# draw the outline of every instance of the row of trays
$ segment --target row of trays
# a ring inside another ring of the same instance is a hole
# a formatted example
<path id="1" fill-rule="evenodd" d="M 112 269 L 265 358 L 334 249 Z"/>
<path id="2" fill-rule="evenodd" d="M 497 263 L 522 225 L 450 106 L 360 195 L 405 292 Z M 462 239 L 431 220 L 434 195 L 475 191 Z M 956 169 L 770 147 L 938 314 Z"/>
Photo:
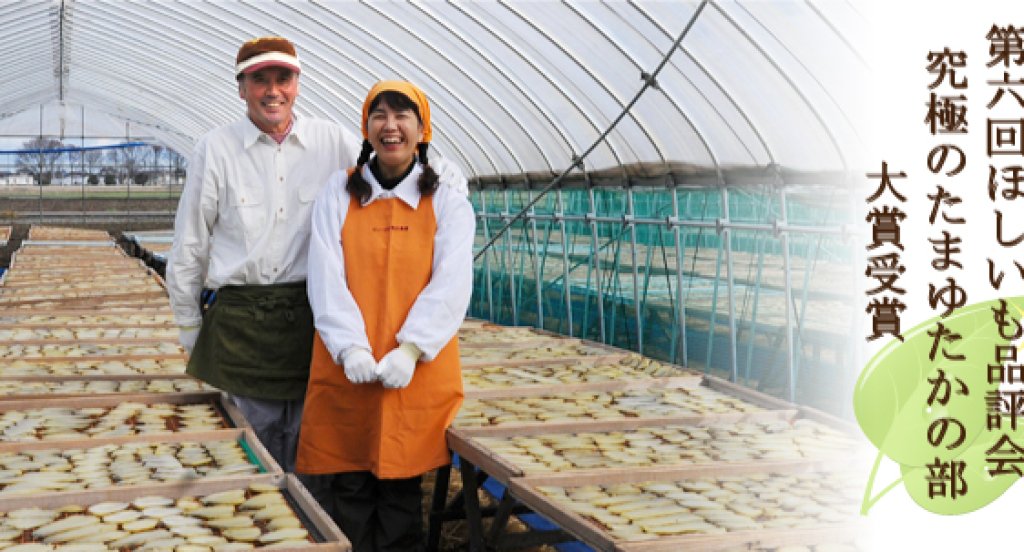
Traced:
<path id="1" fill-rule="evenodd" d="M 504 485 L 516 501 L 541 514 L 598 551 L 757 550 L 852 551 L 863 530 L 855 512 L 861 490 L 858 476 L 844 471 L 862 450 L 851 426 L 842 421 L 720 379 L 603 346 L 569 338 L 560 344 L 545 345 L 556 351 L 578 349 L 582 354 L 528 360 L 512 357 L 481 363 L 464 360 L 465 402 L 448 435 L 449 446 L 459 457 Z M 462 330 L 475 351 L 498 351 L 516 343 L 537 343 L 552 337 L 528 328 L 503 328 L 478 321 L 468 321 Z"/>
<path id="2" fill-rule="evenodd" d="M 105 232 L 51 227 L 31 227 L 28 242 L 12 255 L 11 268 L 0 281 L 0 305 L 8 312 L 15 310 L 104 309 L 111 306 L 158 308 L 167 306 L 166 293 L 162 279 L 139 260 L 125 255 Z"/>
<path id="3" fill-rule="evenodd" d="M 257 439 L 238 409 L 226 396 L 184 374 L 185 356 L 176 343 L 177 333 L 160 278 L 112 247 L 72 243 L 94 238 L 68 229 L 30 230 L 31 240 L 60 239 L 67 243 L 23 245 L 0 285 L 0 486 L 0 551 L 173 550 L 183 552 L 234 550 L 261 547 L 289 550 L 351 550 L 351 544 L 293 476 L 284 474 Z"/>

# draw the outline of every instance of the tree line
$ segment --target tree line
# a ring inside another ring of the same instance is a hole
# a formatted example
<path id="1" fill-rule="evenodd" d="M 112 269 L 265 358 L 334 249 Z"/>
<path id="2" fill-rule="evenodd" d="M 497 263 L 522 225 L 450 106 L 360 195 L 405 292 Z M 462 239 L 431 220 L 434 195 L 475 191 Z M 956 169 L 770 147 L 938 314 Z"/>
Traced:
<path id="1" fill-rule="evenodd" d="M 36 137 L 22 143 L 22 151 L 18 152 L 15 164 L 16 172 L 31 175 L 37 185 L 51 185 L 57 179 L 77 179 L 76 184 L 101 185 L 133 184 L 138 185 L 157 182 L 157 176 L 166 176 L 168 183 L 182 184 L 185 174 L 186 158 L 174 150 L 161 145 L 149 144 L 130 146 L 121 145 L 85 148 L 50 137 Z"/>

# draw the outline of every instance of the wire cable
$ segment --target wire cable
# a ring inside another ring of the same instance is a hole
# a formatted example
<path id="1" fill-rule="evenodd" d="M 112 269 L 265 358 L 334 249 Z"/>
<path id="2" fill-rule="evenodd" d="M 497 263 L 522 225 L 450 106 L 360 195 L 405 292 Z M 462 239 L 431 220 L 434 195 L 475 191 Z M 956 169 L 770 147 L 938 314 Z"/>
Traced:
<path id="1" fill-rule="evenodd" d="M 609 126 L 582 155 L 575 156 L 572 163 L 550 183 L 546 186 L 521 210 L 493 235 L 474 257 L 474 262 L 480 259 L 485 252 L 494 245 L 498 239 L 529 212 L 536 203 L 550 191 L 559 185 L 564 178 L 576 167 L 582 168 L 583 160 L 600 145 L 617 125 L 629 112 L 643 94 L 651 87 L 657 87 L 656 78 L 688 33 L 710 0 L 703 0 L 697 8 L 685 27 L 653 72 L 649 74 L 640 73 L 644 83 L 636 94 Z"/>

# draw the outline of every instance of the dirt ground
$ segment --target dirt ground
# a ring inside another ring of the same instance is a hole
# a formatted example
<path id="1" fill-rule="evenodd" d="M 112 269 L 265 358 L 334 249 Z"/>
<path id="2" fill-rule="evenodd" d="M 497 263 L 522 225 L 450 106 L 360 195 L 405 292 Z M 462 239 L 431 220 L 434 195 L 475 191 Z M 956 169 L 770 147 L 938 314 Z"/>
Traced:
<path id="1" fill-rule="evenodd" d="M 442 526 L 440 548 L 440 552 L 453 552 L 466 550 L 468 546 L 468 533 L 465 521 L 448 521 Z M 424 498 L 423 507 L 424 515 L 424 527 L 427 527 L 428 518 L 434 483 L 434 471 L 424 477 L 422 486 Z M 448 500 L 450 501 L 461 492 L 461 479 L 458 475 L 458 471 L 453 468 L 451 480 L 449 484 Z M 497 501 L 481 489 L 478 493 L 479 500 L 482 507 L 492 507 L 497 505 Z M 514 517 L 510 521 L 506 530 L 512 532 L 522 532 L 527 530 L 527 526 Z M 556 547 L 543 545 L 535 547 L 518 549 L 522 552 L 557 552 Z M 483 519 L 484 535 L 490 529 L 490 519 Z"/>

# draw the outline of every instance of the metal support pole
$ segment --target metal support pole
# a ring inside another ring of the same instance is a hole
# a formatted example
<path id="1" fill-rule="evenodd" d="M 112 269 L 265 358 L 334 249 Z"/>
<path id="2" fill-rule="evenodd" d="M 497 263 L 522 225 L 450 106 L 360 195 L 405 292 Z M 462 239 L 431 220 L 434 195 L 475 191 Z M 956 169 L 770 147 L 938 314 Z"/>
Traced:
<path id="1" fill-rule="evenodd" d="M 733 259 L 731 239 L 731 231 L 726 227 L 722 233 L 725 245 L 727 281 L 729 300 L 728 307 L 731 381 L 736 382 L 738 378 L 736 326 L 735 315 L 735 292 Z M 730 220 L 729 200 L 728 189 L 723 185 L 721 191 L 724 219 L 728 224 Z"/>
<path id="2" fill-rule="evenodd" d="M 795 399 L 795 387 L 794 344 L 792 328 L 793 315 L 791 269 L 791 263 L 788 234 L 783 233 L 780 238 L 783 251 L 784 288 L 786 309 L 786 316 L 785 331 L 787 347 L 787 397 L 792 403 Z M 783 221 L 787 218 L 786 208 L 786 198 L 784 188 L 780 187 L 780 210 Z"/>
<path id="3" fill-rule="evenodd" d="M 718 312 L 718 301 L 721 278 L 721 270 L 723 250 L 722 235 L 718 234 L 719 242 L 716 252 L 716 267 L 709 321 L 708 340 L 705 367 L 705 373 L 709 372 L 712 364 L 712 357 L 716 331 Z"/>
<path id="4" fill-rule="evenodd" d="M 512 255 L 512 244 L 510 232 L 506 231 L 504 237 L 506 258 L 505 269 L 506 274 L 509 283 L 510 299 L 512 310 L 512 325 L 515 326 L 519 325 L 518 307 L 518 297 L 517 293 Z M 506 215 L 510 212 L 509 189 L 503 190 L 504 204 L 504 214 Z"/>
<path id="5" fill-rule="evenodd" d="M 571 289 L 569 267 L 569 258 L 568 251 L 569 247 L 567 235 L 567 225 L 564 217 L 565 209 L 563 192 L 560 188 L 557 192 L 557 200 L 558 210 L 556 214 L 556 218 L 560 223 L 561 228 L 562 246 L 563 282 L 563 293 L 566 309 L 566 317 L 568 325 L 568 334 L 571 338 L 574 334 L 573 315 L 571 297 Z"/>
<path id="6" fill-rule="evenodd" d="M 597 291 L 597 307 L 598 313 L 600 341 L 603 343 L 608 343 L 605 326 L 604 311 L 604 297 L 603 288 L 601 280 L 601 268 L 598 229 L 597 222 L 591 218 L 592 255 L 596 285 L 594 287 Z M 588 185 L 589 211 L 588 216 L 596 217 L 596 199 L 594 195 L 593 187 Z"/>
<path id="7" fill-rule="evenodd" d="M 123 167 L 126 175 L 127 187 L 127 200 L 126 202 L 127 206 L 128 222 L 127 226 L 131 225 L 132 216 L 131 193 L 131 185 L 132 175 L 129 174 L 128 170 L 128 158 L 127 147 L 121 150 L 124 154 L 123 159 Z M 131 141 L 130 138 L 130 124 L 127 120 L 125 123 L 125 139 L 126 143 Z"/>
<path id="8" fill-rule="evenodd" d="M 637 238 L 636 227 L 632 221 L 635 215 L 635 209 L 633 189 L 629 186 L 626 190 L 627 196 L 627 204 L 626 223 L 630 229 L 631 247 L 631 257 L 633 288 L 633 302 L 636 328 L 637 342 L 637 351 L 643 355 L 643 333 L 642 306 L 640 302 L 638 269 L 637 264 Z"/>
<path id="9" fill-rule="evenodd" d="M 532 243 L 533 247 L 532 254 L 535 278 L 535 285 L 537 316 L 536 327 L 544 329 L 544 318 L 542 281 L 543 275 L 538 257 L 539 247 L 537 236 L 536 216 L 531 216 L 530 221 L 530 231 L 532 234 Z M 533 193 L 532 190 L 527 194 L 532 204 Z M 528 215 L 536 215 L 532 207 L 531 207 Z"/>
<path id="10" fill-rule="evenodd" d="M 733 222 L 724 221 L 720 219 L 716 221 L 704 221 L 682 220 L 667 221 L 663 219 L 643 218 L 634 218 L 634 223 L 641 224 L 667 225 L 719 230 L 721 228 L 749 231 L 779 232 L 784 231 L 794 234 L 807 234 L 843 236 L 843 229 L 838 227 L 784 225 L 782 223 L 768 224 Z M 623 223 L 622 216 L 593 216 L 585 214 L 583 215 L 564 215 L 565 220 L 569 221 Z M 520 218 L 526 219 L 533 218 L 540 220 L 552 219 L 552 215 L 531 215 L 523 214 Z M 478 215 L 480 216 L 493 219 L 506 219 L 510 217 L 506 214 L 492 214 Z"/>
<path id="11" fill-rule="evenodd" d="M 757 266 L 755 278 L 755 286 L 753 304 L 750 325 L 750 333 L 748 337 L 747 358 L 746 358 L 744 379 L 747 384 L 750 380 L 751 365 L 753 358 L 753 351 L 756 339 L 757 329 L 757 318 L 760 292 L 762 288 L 762 279 L 764 260 L 764 234 L 758 235 L 757 250 Z"/>
<path id="12" fill-rule="evenodd" d="M 685 234 L 680 226 L 676 225 L 671 227 L 674 234 L 676 255 L 675 268 L 677 279 L 677 320 L 679 336 L 679 348 L 682 360 L 681 365 L 688 366 L 688 350 L 686 340 L 686 311 L 685 307 L 683 266 L 685 247 Z M 679 220 L 678 188 L 673 184 L 672 193 L 672 205 L 673 219 Z M 673 362 L 676 357 L 673 350 Z"/>
<path id="13" fill-rule="evenodd" d="M 39 108 L 39 137 L 38 144 L 39 150 L 38 181 L 37 183 L 39 191 L 38 198 L 38 219 L 41 223 L 43 219 L 43 175 L 45 154 L 43 152 L 43 112 L 44 106 L 41 104 Z"/>
<path id="14" fill-rule="evenodd" d="M 485 294 L 486 294 L 488 311 L 488 319 L 492 321 L 496 321 L 494 310 L 493 288 L 491 266 L 494 254 L 493 250 L 486 253 L 483 258 L 486 287 Z M 485 243 L 489 240 L 488 217 L 482 217 L 483 236 Z M 481 213 L 486 213 L 486 201 L 487 193 L 481 189 L 480 193 Z"/>
<path id="15" fill-rule="evenodd" d="M 87 177 L 85 173 L 85 158 L 86 154 L 85 145 L 85 110 L 84 103 L 81 107 L 81 145 L 82 149 L 79 154 L 82 183 L 81 192 L 81 200 L 82 222 L 84 226 L 86 219 L 86 191 Z"/>

